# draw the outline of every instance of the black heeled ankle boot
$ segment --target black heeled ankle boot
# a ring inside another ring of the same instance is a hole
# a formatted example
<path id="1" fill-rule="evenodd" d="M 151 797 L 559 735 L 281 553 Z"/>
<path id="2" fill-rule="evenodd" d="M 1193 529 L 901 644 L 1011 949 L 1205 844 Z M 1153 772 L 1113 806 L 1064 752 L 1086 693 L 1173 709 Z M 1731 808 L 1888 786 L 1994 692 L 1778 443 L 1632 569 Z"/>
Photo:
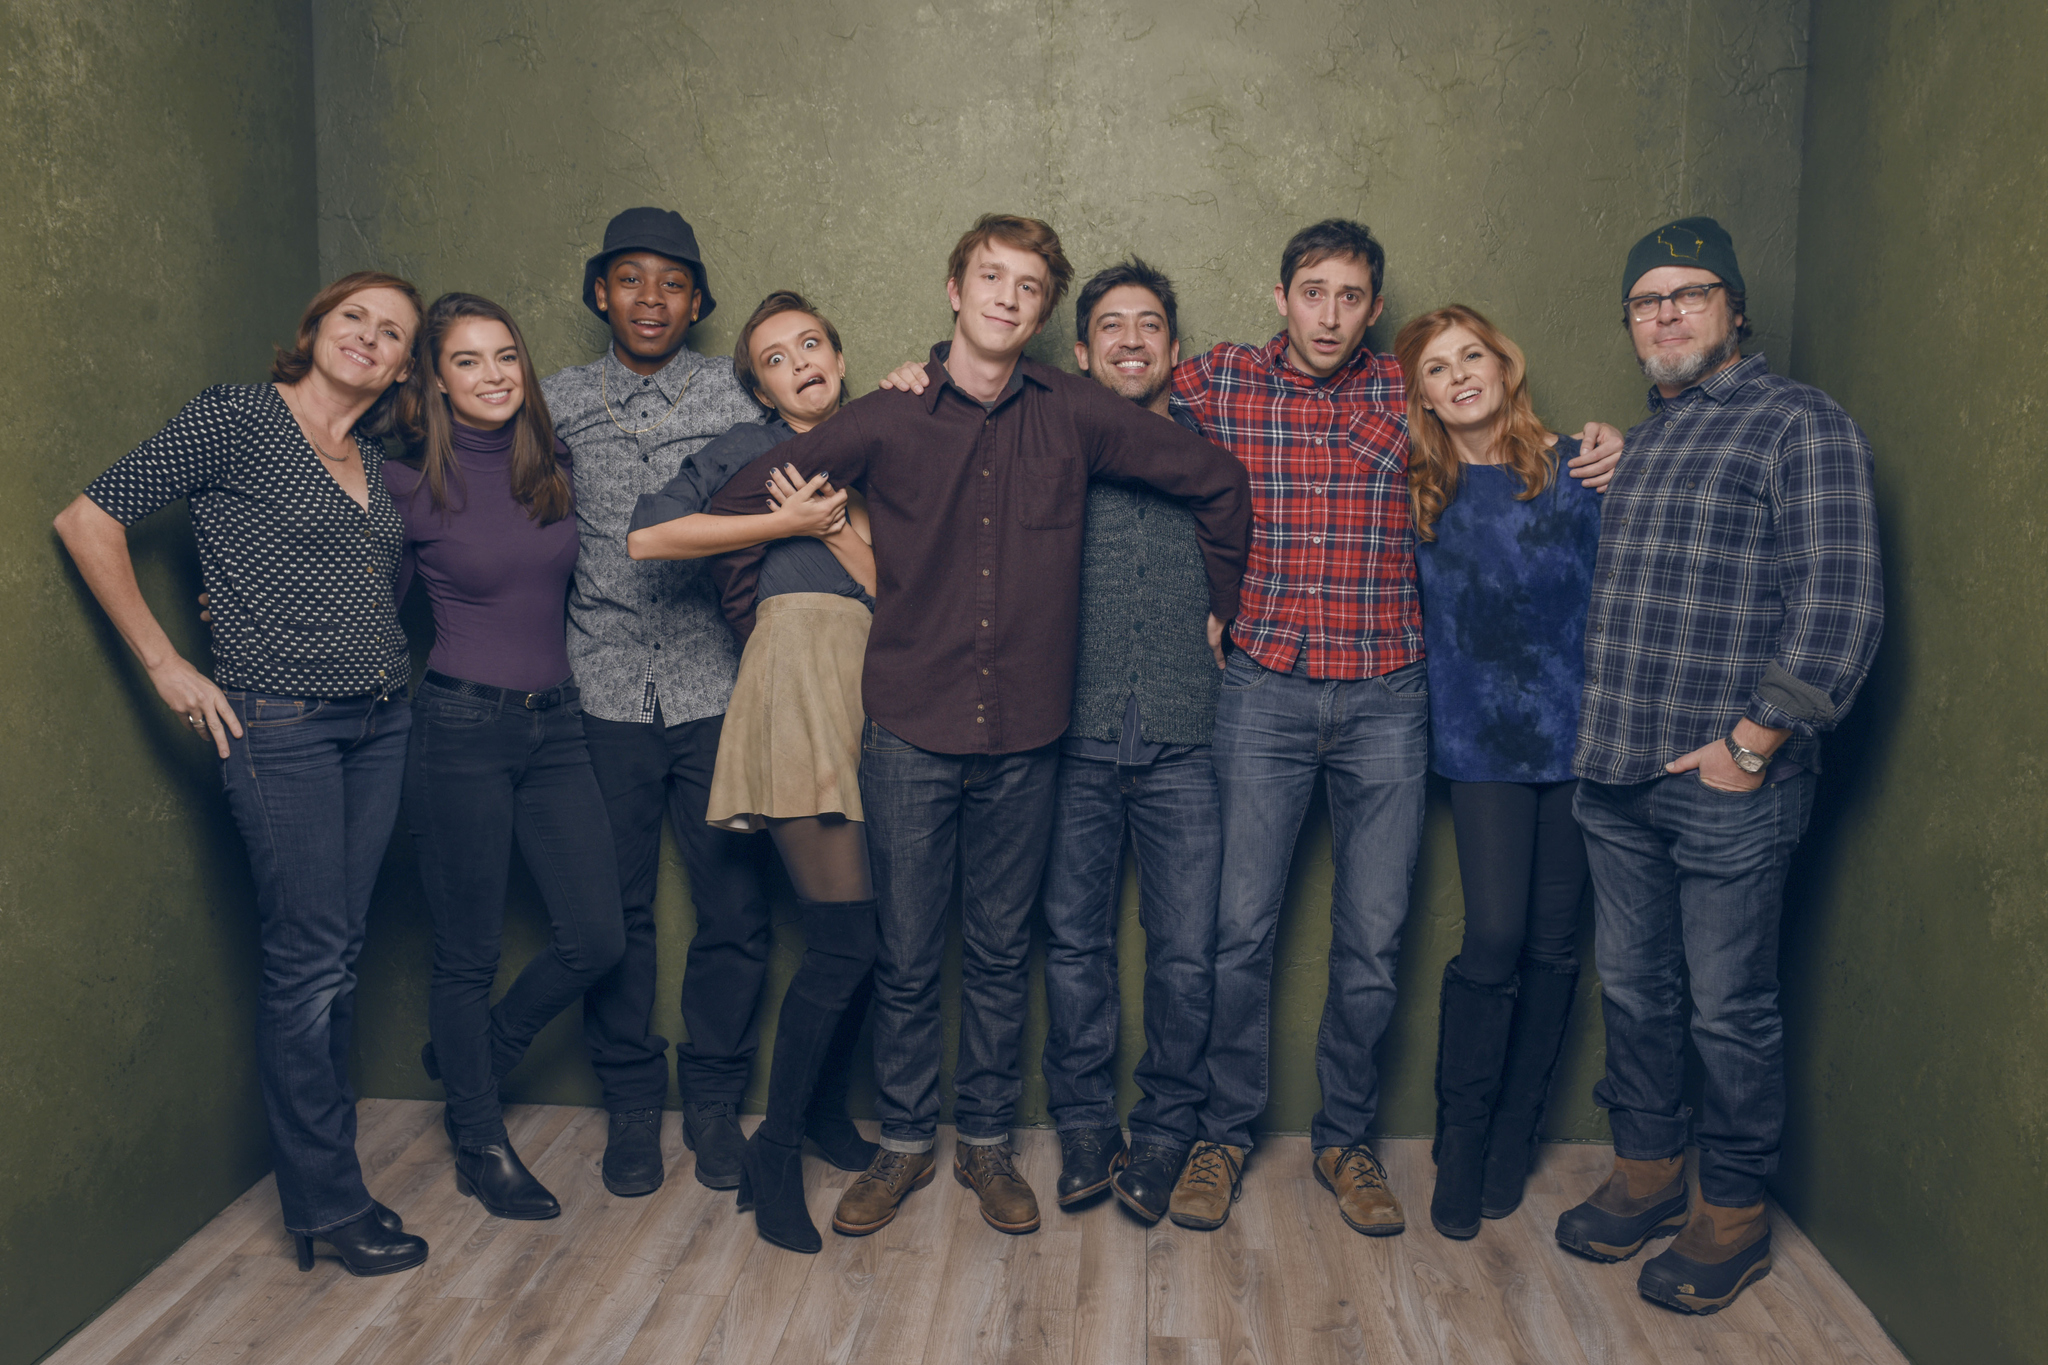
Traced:
<path id="1" fill-rule="evenodd" d="M 754 1212 L 758 1235 L 771 1243 L 803 1254 L 815 1254 L 822 1250 L 822 1238 L 809 1217 L 804 1192 L 800 1146 L 787 1146 L 765 1140 L 758 1129 L 743 1150 L 737 1209 Z"/>
<path id="2" fill-rule="evenodd" d="M 1518 973 L 1518 990 L 1508 1049 L 1486 1147 L 1481 1212 L 1488 1219 L 1506 1218 L 1518 1209 L 1533 1162 L 1556 1065 L 1561 1053 L 1579 975 L 1578 963 L 1560 967 L 1523 960 Z"/>
<path id="3" fill-rule="evenodd" d="M 481 1146 L 459 1146 L 456 1151 L 457 1190 L 464 1195 L 476 1197 L 489 1213 L 500 1218 L 537 1221 L 555 1218 L 562 1212 L 556 1198 L 529 1172 L 508 1140 Z"/>
<path id="4" fill-rule="evenodd" d="M 1437 1171 L 1431 1204 L 1431 1222 L 1443 1236 L 1464 1239 L 1475 1236 L 1481 1224 L 1481 1197 L 1488 1128 L 1506 1054 L 1516 989 L 1513 980 L 1492 987 L 1471 981 L 1458 972 L 1455 958 L 1444 969 L 1440 1001 L 1439 1056 L 1437 1070 L 1438 1120 L 1433 1152 Z"/>
<path id="5" fill-rule="evenodd" d="M 871 1165 L 880 1147 L 862 1136 L 848 1112 L 852 1060 L 871 996 L 871 978 L 865 978 L 841 1016 L 822 1061 L 805 1118 L 804 1135 L 814 1143 L 829 1163 L 842 1170 L 861 1173 Z"/>
<path id="6" fill-rule="evenodd" d="M 324 1241 L 334 1248 L 346 1271 L 355 1276 L 364 1277 L 400 1272 L 425 1263 L 430 1250 L 424 1238 L 388 1229 L 379 1214 L 390 1212 L 374 1202 L 371 1211 L 350 1222 L 324 1232 L 312 1234 L 293 1234 L 299 1270 L 310 1271 L 314 1263 L 313 1242 Z"/>

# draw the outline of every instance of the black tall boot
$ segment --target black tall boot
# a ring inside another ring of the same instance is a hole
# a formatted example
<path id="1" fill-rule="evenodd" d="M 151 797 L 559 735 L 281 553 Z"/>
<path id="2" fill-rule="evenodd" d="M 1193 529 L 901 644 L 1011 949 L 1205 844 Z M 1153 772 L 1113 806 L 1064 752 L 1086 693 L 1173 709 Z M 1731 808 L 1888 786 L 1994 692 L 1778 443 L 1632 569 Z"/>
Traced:
<path id="1" fill-rule="evenodd" d="M 794 1251 L 815 1253 L 822 1249 L 822 1239 L 810 1219 L 804 1196 L 801 1166 L 802 1116 L 842 1011 L 809 1001 L 799 989 L 800 979 L 784 994 L 773 1051 L 767 1116 L 747 1144 L 742 1161 L 738 1208 L 755 1212 L 758 1233 L 766 1240 Z"/>
<path id="2" fill-rule="evenodd" d="M 1487 1142 L 1480 1212 L 1489 1219 L 1506 1218 L 1518 1208 L 1533 1161 L 1555 1069 L 1560 1056 L 1581 967 L 1576 961 L 1560 967 L 1523 960 L 1518 971 L 1519 985 L 1509 1045 Z"/>
<path id="3" fill-rule="evenodd" d="M 1481 1188 L 1488 1129 L 1505 1059 L 1516 991 L 1514 980 L 1490 987 L 1469 981 L 1458 970 L 1455 958 L 1444 969 L 1440 1001 L 1437 1132 L 1433 1150 L 1437 1174 L 1431 1205 L 1431 1222 L 1444 1236 L 1463 1239 L 1475 1236 L 1481 1224 Z"/>
<path id="4" fill-rule="evenodd" d="M 804 1135 L 817 1145 L 827 1160 L 841 1170 L 864 1172 L 872 1163 L 880 1147 L 862 1136 L 850 1116 L 848 1103 L 854 1054 L 872 994 L 872 975 L 864 978 L 840 1018 L 818 1074 L 805 1120 Z"/>

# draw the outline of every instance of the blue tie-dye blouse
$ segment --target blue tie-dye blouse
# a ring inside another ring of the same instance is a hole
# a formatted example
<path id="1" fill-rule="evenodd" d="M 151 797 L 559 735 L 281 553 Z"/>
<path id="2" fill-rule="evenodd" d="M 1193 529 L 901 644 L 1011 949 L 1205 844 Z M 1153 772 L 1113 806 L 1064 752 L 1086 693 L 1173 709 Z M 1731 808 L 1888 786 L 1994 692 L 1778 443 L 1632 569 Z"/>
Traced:
<path id="1" fill-rule="evenodd" d="M 1599 537 L 1600 499 L 1563 468 L 1578 452 L 1578 441 L 1561 437 L 1553 449 L 1559 470 L 1550 487 L 1529 502 L 1516 500 L 1524 485 L 1520 476 L 1500 466 L 1466 466 L 1461 487 L 1436 524 L 1436 541 L 1418 544 L 1432 729 L 1432 769 L 1453 781 L 1552 782 L 1570 780 L 1584 673 L 1584 631 Z"/>

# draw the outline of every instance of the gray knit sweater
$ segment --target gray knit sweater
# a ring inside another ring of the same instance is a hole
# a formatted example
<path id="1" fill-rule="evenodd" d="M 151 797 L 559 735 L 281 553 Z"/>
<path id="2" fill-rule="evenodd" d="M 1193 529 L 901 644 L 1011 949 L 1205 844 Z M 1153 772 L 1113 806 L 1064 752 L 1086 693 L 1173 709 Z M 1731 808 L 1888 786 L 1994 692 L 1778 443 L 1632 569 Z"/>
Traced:
<path id="1" fill-rule="evenodd" d="M 1089 488 L 1083 550 L 1079 649 L 1070 736 L 1114 741 L 1120 734 L 1128 696 L 1137 693 L 1142 715 L 1142 739 L 1161 744 L 1209 744 L 1220 676 L 1207 646 L 1208 585 L 1194 518 L 1183 503 L 1145 488 L 1096 481 Z"/>

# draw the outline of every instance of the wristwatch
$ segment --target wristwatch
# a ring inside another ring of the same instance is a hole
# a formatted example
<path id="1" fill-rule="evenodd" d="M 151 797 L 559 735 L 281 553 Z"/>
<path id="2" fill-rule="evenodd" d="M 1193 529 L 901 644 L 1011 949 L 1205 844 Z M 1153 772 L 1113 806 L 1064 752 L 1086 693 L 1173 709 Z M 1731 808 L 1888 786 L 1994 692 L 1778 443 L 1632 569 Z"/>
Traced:
<path id="1" fill-rule="evenodd" d="M 1769 764 L 1769 756 L 1744 748 L 1731 735 L 1724 738 L 1724 742 L 1736 766 L 1746 774 L 1755 775 L 1763 773 Z"/>

